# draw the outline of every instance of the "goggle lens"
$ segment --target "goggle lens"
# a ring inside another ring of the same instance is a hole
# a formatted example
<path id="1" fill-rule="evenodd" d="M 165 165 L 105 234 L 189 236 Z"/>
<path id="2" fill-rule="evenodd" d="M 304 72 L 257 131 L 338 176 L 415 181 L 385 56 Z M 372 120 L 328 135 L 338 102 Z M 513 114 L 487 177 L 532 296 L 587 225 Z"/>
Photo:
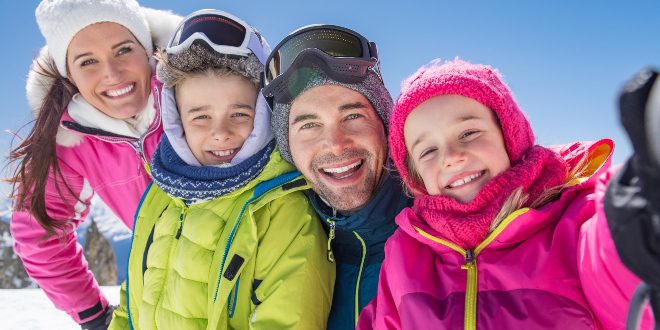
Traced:
<path id="1" fill-rule="evenodd" d="M 332 29 L 317 29 L 304 32 L 295 36 L 290 39 L 272 54 L 271 61 L 268 63 L 266 77 L 269 82 L 288 70 L 299 53 L 306 49 L 318 49 L 331 56 L 339 58 L 344 57 L 360 58 L 363 57 L 365 46 L 358 37 L 343 31 Z"/>
<path id="2" fill-rule="evenodd" d="M 241 46 L 245 42 L 247 32 L 245 27 L 241 24 L 227 17 L 216 15 L 201 15 L 186 22 L 180 31 L 180 34 L 174 43 L 171 47 L 176 46 L 187 40 L 195 33 L 202 33 L 212 42 L 217 45 L 221 45 L 237 47 Z"/>

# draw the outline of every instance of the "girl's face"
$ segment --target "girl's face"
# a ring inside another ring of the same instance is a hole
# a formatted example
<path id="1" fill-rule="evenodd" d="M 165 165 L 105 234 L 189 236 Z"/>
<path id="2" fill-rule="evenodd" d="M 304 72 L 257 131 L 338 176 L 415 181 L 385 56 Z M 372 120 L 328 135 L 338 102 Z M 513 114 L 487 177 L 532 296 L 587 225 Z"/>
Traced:
<path id="1" fill-rule="evenodd" d="M 407 118 L 404 127 L 404 133 L 407 150 L 417 172 L 422 179 L 424 187 L 430 195 L 446 195 L 464 203 L 470 202 L 490 179 L 508 169 L 510 165 L 502 134 L 495 115 L 491 110 L 475 100 L 458 95 L 441 95 L 427 100 L 413 110 Z"/>
<path id="2" fill-rule="evenodd" d="M 126 119 L 135 116 L 146 106 L 150 91 L 150 84 L 151 69 L 146 51 L 129 30 L 119 24 L 108 22 L 103 22 L 90 25 L 82 29 L 74 37 L 67 48 L 67 65 L 69 78 L 78 89 L 87 102 L 108 116 L 119 119 Z"/>
<path id="3" fill-rule="evenodd" d="M 194 156 L 204 166 L 229 163 L 240 149 L 253 130 L 257 93 L 256 87 L 246 78 L 234 74 L 219 76 L 210 71 L 186 79 L 175 88 L 175 95 L 187 143 Z"/>

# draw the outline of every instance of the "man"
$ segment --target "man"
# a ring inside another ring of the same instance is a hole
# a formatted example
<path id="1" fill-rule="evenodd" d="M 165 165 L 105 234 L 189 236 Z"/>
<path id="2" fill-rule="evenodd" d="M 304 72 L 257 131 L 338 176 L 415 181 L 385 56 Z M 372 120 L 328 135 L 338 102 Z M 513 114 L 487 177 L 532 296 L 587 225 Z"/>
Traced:
<path id="1" fill-rule="evenodd" d="M 328 233 L 328 259 L 336 262 L 337 272 L 332 308 L 327 329 L 354 329 L 360 312 L 376 294 L 379 273 L 384 254 L 384 243 L 396 228 L 394 217 L 411 202 L 405 195 L 399 180 L 390 170 L 386 138 L 388 118 L 393 103 L 380 75 L 376 45 L 353 31 L 338 26 L 317 25 L 302 28 L 287 36 L 273 51 L 267 62 L 263 93 L 272 108 L 272 125 L 281 154 L 287 160 L 295 164 L 312 186 L 313 191 L 308 191 L 308 197 L 322 221 Z"/>

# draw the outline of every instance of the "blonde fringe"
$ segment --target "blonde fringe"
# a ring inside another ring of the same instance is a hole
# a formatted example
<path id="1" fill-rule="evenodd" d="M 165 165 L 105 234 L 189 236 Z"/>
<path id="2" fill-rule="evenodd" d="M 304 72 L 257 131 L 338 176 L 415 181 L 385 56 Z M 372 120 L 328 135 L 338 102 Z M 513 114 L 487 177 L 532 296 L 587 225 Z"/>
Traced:
<path id="1" fill-rule="evenodd" d="M 574 180 L 584 177 L 589 166 L 590 159 L 587 155 L 580 160 L 577 165 L 570 170 L 563 184 L 549 188 L 542 192 L 540 196 L 530 204 L 529 208 L 536 209 L 554 200 L 558 199 L 562 192 L 571 185 Z M 511 214 L 517 210 L 523 207 L 529 198 L 529 194 L 525 194 L 522 192 L 522 188 L 519 187 L 506 199 L 501 209 L 493 220 L 489 229 L 489 232 L 494 231 L 501 223 L 505 219 Z"/>

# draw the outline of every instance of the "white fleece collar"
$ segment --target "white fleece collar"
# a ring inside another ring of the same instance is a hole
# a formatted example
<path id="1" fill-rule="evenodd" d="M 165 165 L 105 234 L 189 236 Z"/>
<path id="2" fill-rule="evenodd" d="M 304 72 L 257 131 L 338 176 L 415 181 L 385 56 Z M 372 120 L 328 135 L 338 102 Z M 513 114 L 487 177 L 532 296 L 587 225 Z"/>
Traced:
<path id="1" fill-rule="evenodd" d="M 150 94 L 145 108 L 132 118 L 122 120 L 108 116 L 91 105 L 78 93 L 74 95 L 68 106 L 68 114 L 80 125 L 87 127 L 99 129 L 116 134 L 130 137 L 139 138 L 146 132 L 156 116 L 156 112 L 152 95 Z"/>

